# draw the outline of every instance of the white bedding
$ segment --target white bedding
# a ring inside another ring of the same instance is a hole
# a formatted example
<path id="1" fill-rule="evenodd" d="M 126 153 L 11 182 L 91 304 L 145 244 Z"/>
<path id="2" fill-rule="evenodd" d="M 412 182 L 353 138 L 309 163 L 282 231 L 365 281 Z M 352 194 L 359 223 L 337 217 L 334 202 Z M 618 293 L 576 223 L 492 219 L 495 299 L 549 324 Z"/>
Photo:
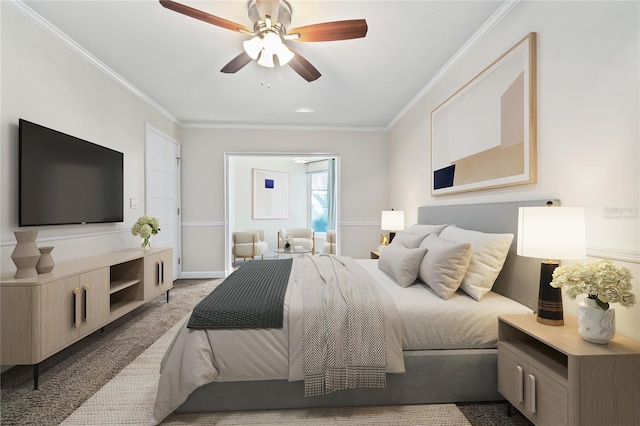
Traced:
<path id="1" fill-rule="evenodd" d="M 196 330 L 183 327 L 175 337 L 163 359 L 157 397 L 151 424 L 157 424 L 184 402 L 193 390 L 210 382 L 249 381 L 287 379 L 291 381 L 303 380 L 302 363 L 301 291 L 300 280 L 305 279 L 295 272 L 295 260 L 285 297 L 283 329 L 222 329 Z M 419 282 L 407 288 L 401 287 L 386 274 L 378 269 L 377 260 L 357 260 L 359 264 L 379 283 L 385 309 L 392 313 L 387 320 L 387 328 L 396 332 L 387 334 L 387 373 L 404 373 L 402 350 L 457 349 L 466 348 L 496 348 L 498 315 L 510 313 L 532 313 L 530 309 L 496 293 L 491 292 L 478 302 L 460 291 L 444 301 L 426 285 Z M 397 310 L 391 308 L 394 304 Z"/>
<path id="2" fill-rule="evenodd" d="M 302 347 L 302 324 L 301 291 L 296 291 L 304 278 L 297 271 L 296 266 L 298 259 L 294 260 L 285 297 L 283 329 L 189 329 L 185 326 L 180 330 L 167 350 L 161 364 L 159 385 L 151 424 L 158 424 L 185 401 L 192 391 L 201 386 L 213 382 L 276 380 L 280 379 L 299 380 L 303 379 L 302 350 L 298 351 L 300 356 L 290 356 L 289 349 L 290 339 L 292 345 Z M 379 289 L 383 303 L 389 314 L 385 319 L 387 328 L 387 373 L 404 373 L 404 360 L 402 354 L 400 320 L 394 303 L 383 290 Z"/>
<path id="3" fill-rule="evenodd" d="M 454 349 L 493 348 L 497 346 L 498 323 L 497 316 L 504 314 L 519 314 L 532 313 L 532 310 L 521 304 L 491 291 L 478 302 L 460 290 L 445 301 L 425 284 L 419 281 L 411 286 L 404 288 L 397 284 L 390 276 L 378 269 L 377 260 L 365 259 L 357 262 L 375 278 L 393 299 L 398 309 L 402 324 L 402 345 L 404 350 Z"/>

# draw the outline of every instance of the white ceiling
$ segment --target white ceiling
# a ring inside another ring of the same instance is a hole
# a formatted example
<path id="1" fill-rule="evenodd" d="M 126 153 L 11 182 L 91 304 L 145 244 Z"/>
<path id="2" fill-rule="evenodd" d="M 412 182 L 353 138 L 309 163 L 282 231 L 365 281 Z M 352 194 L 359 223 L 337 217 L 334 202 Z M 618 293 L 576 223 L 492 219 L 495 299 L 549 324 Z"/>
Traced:
<path id="1" fill-rule="evenodd" d="M 123 79 L 156 103 L 183 124 L 310 126 L 361 128 L 387 128 L 401 112 L 494 13 L 504 1 L 477 0 L 473 1 L 330 1 L 290 0 L 293 27 L 329 21 L 365 18 L 369 28 L 366 38 L 346 41 L 311 43 L 288 42 L 323 74 L 319 79 L 309 84 L 288 66 L 270 69 L 251 63 L 235 74 L 223 74 L 218 70 L 242 51 L 242 43 L 248 36 L 208 24 L 166 9 L 156 0 L 128 1 L 25 1 L 24 4 L 73 40 Z M 248 1 L 200 1 L 182 0 L 184 4 L 252 28 L 247 12 Z"/>

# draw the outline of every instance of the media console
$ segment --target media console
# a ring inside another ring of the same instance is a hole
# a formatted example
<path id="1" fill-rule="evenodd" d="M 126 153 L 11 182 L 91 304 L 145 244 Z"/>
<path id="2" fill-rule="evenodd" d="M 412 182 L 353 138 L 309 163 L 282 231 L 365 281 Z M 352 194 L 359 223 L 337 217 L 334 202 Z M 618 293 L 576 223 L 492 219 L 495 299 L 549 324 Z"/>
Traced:
<path id="1" fill-rule="evenodd" d="M 165 291 L 169 302 L 169 291 L 173 286 L 173 256 L 171 248 L 153 248 L 149 250 L 130 249 L 58 263 L 51 272 L 26 279 L 14 279 L 12 275 L 2 276 L 0 283 L 0 365 L 33 365 L 34 377 L 34 389 L 38 389 L 38 366 L 42 361 L 122 316 Z"/>

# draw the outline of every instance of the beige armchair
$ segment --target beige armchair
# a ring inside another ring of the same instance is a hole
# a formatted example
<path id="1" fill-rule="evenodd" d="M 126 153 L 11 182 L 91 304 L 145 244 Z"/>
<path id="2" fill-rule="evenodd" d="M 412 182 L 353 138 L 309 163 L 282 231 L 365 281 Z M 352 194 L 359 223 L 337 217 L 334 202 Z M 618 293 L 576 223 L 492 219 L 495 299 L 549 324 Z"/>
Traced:
<path id="1" fill-rule="evenodd" d="M 322 252 L 326 254 L 336 254 L 336 231 L 334 230 L 327 230 L 326 235 L 326 241 L 323 245 L 323 247 Z"/>
<path id="2" fill-rule="evenodd" d="M 315 254 L 315 234 L 312 228 L 283 228 L 278 231 L 277 239 L 279 248 L 283 248 L 284 240 L 287 237 L 291 237 L 293 246 L 301 246 L 306 249 L 311 250 L 311 254 Z"/>
<path id="3" fill-rule="evenodd" d="M 233 232 L 232 236 L 233 246 L 232 250 L 233 256 L 233 267 L 236 267 L 236 258 L 250 258 L 252 259 L 260 255 L 262 259 L 265 252 L 266 253 L 269 245 L 264 240 L 264 230 L 243 230 Z"/>

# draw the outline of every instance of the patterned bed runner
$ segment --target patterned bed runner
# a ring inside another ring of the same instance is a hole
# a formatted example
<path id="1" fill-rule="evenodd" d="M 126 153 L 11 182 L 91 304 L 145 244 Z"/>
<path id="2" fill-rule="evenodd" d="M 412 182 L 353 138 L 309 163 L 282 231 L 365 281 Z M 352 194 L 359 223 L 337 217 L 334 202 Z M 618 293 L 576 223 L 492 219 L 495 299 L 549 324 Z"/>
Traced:
<path id="1" fill-rule="evenodd" d="M 283 328 L 283 319 L 284 299 L 292 266 L 293 259 L 281 259 L 279 260 L 252 260 L 241 267 L 226 278 L 224 282 L 216 288 L 195 307 L 189 320 L 187 327 L 193 329 L 234 328 Z"/>
<path id="2" fill-rule="evenodd" d="M 306 258 L 296 265 L 296 274 L 300 273 L 303 278 L 303 367 L 305 382 L 305 396 L 317 396 L 340 390 L 358 388 L 386 388 L 386 362 L 385 317 L 383 304 L 372 277 L 350 258 L 323 255 L 318 257 Z"/>

